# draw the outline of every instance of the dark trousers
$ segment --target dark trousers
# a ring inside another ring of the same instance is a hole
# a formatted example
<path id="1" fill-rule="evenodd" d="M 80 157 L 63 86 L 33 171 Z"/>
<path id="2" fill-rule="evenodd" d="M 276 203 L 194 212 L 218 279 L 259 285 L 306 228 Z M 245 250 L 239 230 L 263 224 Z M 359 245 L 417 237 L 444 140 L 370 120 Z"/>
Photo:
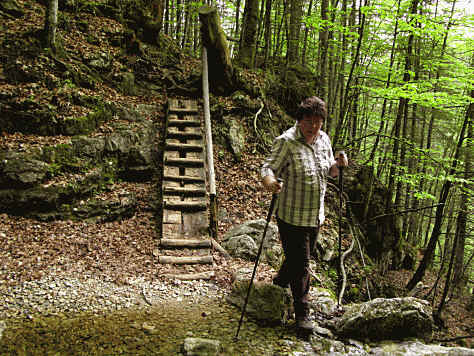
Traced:
<path id="1" fill-rule="evenodd" d="M 290 284 L 293 297 L 296 318 L 303 318 L 308 315 L 309 310 L 308 303 L 308 295 L 310 283 L 309 265 L 310 255 L 314 249 L 320 227 L 310 227 L 290 225 L 277 217 L 277 222 L 285 258 L 281 267 L 275 279 L 281 285 L 285 285 Z"/>

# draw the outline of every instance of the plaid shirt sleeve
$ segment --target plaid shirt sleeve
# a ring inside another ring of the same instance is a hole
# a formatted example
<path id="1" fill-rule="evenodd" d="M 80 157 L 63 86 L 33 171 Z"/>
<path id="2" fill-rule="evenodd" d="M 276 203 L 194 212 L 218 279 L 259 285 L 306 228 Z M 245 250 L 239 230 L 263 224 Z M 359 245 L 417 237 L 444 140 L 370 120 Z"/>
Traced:
<path id="1" fill-rule="evenodd" d="M 274 142 L 271 153 L 265 160 L 261 170 L 261 174 L 262 178 L 268 176 L 278 177 L 282 170 L 286 164 L 287 159 L 288 155 L 288 147 L 284 138 L 278 136 Z"/>

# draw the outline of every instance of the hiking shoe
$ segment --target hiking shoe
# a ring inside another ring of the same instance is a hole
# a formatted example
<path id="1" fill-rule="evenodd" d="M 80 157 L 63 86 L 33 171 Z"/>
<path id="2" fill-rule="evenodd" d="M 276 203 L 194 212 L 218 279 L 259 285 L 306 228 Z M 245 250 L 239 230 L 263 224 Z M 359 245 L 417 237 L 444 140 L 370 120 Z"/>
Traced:
<path id="1" fill-rule="evenodd" d="M 284 284 L 278 277 L 278 276 L 274 278 L 273 279 L 273 284 L 279 286 L 284 289 L 289 288 L 290 288 L 290 284 L 288 283 Z"/>

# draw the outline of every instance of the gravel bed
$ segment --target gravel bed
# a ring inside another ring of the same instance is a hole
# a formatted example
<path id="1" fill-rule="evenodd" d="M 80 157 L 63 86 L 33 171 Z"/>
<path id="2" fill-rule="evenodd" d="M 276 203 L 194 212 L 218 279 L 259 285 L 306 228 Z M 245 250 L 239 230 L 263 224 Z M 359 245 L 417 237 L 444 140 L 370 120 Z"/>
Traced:
<path id="1" fill-rule="evenodd" d="M 0 319 L 6 319 L 14 317 L 25 317 L 30 318 L 36 315 L 53 315 L 63 313 L 72 313 L 89 312 L 100 313 L 114 311 L 134 307 L 141 307 L 158 304 L 166 300 L 183 301 L 190 303 L 195 303 L 205 298 L 219 297 L 223 295 L 223 290 L 211 281 L 182 281 L 178 280 L 160 281 L 146 281 L 142 278 L 130 279 L 126 285 L 120 285 L 99 279 L 92 276 L 84 275 L 80 276 L 48 276 L 39 280 L 29 281 L 17 286 L 0 289 L 3 301 L 0 305 Z"/>

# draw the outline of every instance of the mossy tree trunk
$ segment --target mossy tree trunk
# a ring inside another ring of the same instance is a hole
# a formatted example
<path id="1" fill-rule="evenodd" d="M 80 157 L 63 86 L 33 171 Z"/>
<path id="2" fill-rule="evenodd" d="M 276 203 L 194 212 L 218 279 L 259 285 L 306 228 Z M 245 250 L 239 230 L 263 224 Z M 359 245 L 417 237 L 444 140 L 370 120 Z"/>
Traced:
<path id="1" fill-rule="evenodd" d="M 252 68 L 253 66 L 256 53 L 256 42 L 258 15 L 258 0 L 246 0 L 244 12 L 244 19 L 242 29 L 240 42 L 239 57 L 239 61 L 244 67 L 248 68 Z"/>
<path id="2" fill-rule="evenodd" d="M 46 14 L 44 32 L 44 38 L 46 46 L 54 51 L 55 53 L 56 49 L 56 35 L 58 19 L 58 0 L 49 0 L 46 9 Z"/>
<path id="3" fill-rule="evenodd" d="M 211 91 L 221 94 L 229 93 L 234 88 L 233 69 L 229 52 L 229 49 L 225 34 L 220 24 L 217 10 L 208 6 L 202 6 L 199 11 L 199 17 L 202 25 L 201 27 L 203 44 L 207 49 L 209 68 L 213 68 L 209 72 L 209 81 Z"/>

